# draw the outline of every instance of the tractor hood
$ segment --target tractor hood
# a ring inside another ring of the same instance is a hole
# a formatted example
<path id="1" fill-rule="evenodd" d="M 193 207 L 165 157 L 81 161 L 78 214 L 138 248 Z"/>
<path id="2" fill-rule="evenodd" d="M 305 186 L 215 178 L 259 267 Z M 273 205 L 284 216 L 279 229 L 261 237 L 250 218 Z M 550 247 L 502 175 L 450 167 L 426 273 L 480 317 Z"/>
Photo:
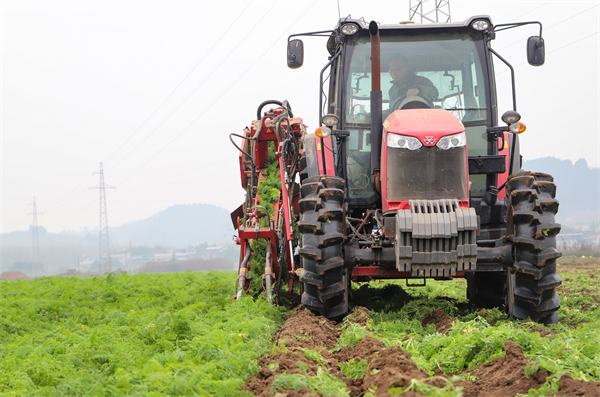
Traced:
<path id="1" fill-rule="evenodd" d="M 384 123 L 384 132 L 418 138 L 424 146 L 433 146 L 441 138 L 448 135 L 458 134 L 464 132 L 465 128 L 461 121 L 457 119 L 454 115 L 446 110 L 440 109 L 406 109 L 394 111 L 391 115 L 387 117 Z"/>

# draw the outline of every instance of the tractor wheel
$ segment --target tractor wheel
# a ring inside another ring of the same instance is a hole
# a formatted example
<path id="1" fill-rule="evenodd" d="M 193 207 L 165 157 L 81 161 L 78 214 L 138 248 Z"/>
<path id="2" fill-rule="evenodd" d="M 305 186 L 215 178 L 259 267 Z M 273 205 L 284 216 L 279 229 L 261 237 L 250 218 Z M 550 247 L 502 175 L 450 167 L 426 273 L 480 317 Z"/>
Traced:
<path id="1" fill-rule="evenodd" d="M 465 274 L 467 282 L 467 297 L 470 302 L 478 307 L 488 309 L 505 307 L 506 272 L 470 272 Z"/>
<path id="2" fill-rule="evenodd" d="M 325 175 L 305 178 L 301 187 L 301 198 L 299 203 L 300 213 L 300 219 L 298 226 L 301 235 L 299 252 L 302 263 L 302 272 L 299 276 L 304 288 L 302 296 L 302 303 L 311 310 L 319 313 L 330 319 L 339 320 L 348 313 L 348 278 L 342 254 L 343 228 L 344 222 L 345 182 L 342 178 Z"/>
<path id="3" fill-rule="evenodd" d="M 520 319 L 530 319 L 543 324 L 551 324 L 559 322 L 557 311 L 560 307 L 560 300 L 556 293 L 556 287 L 561 284 L 561 278 L 556 272 L 556 259 L 562 255 L 556 248 L 556 236 L 562 227 L 554 221 L 560 203 L 555 199 L 556 187 L 551 176 L 541 173 L 522 171 L 509 177 L 507 184 L 507 233 L 513 240 L 514 264 L 508 268 L 506 280 L 506 308 L 510 316 Z"/>

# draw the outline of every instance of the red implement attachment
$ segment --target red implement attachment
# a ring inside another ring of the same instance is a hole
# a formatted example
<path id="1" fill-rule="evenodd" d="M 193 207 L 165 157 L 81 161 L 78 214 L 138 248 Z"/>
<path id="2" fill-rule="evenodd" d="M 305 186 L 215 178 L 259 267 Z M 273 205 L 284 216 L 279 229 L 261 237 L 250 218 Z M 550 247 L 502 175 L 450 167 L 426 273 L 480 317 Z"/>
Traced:
<path id="1" fill-rule="evenodd" d="M 238 235 L 235 240 L 241 247 L 239 274 L 236 285 L 236 299 L 241 298 L 243 292 L 249 294 L 250 282 L 250 268 L 260 264 L 252 263 L 252 241 L 258 239 L 267 239 L 263 277 L 263 285 L 269 300 L 276 299 L 279 291 L 283 272 L 288 272 L 290 280 L 289 289 L 291 291 L 295 268 L 294 251 L 293 214 L 297 214 L 298 190 L 295 180 L 300 167 L 299 162 L 305 130 L 301 118 L 293 118 L 289 103 L 273 101 L 263 103 L 259 108 L 258 114 L 266 104 L 273 103 L 280 106 L 265 113 L 260 120 L 253 121 L 250 128 L 246 128 L 243 135 L 230 134 L 243 139 L 241 147 L 231 141 L 240 151 L 239 159 L 242 185 L 246 191 L 246 199 L 241 209 L 231 215 L 236 217 L 235 225 L 238 230 Z M 279 198 L 271 204 L 273 211 L 267 211 L 267 205 L 261 205 L 261 198 L 258 194 L 259 186 L 273 171 L 273 157 L 269 157 L 270 151 L 275 153 L 276 170 L 279 180 Z"/>

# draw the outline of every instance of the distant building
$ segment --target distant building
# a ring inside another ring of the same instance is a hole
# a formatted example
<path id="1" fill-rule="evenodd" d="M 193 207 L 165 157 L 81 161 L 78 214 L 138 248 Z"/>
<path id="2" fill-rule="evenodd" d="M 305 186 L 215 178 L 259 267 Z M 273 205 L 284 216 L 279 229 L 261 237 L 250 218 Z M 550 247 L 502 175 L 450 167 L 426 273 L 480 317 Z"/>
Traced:
<path id="1" fill-rule="evenodd" d="M 131 257 L 131 263 L 133 267 L 137 267 L 146 263 L 154 261 L 154 256 L 143 256 L 139 255 L 141 256 L 135 256 Z"/>
<path id="2" fill-rule="evenodd" d="M 177 248 L 173 250 L 173 255 L 176 260 L 185 261 L 192 259 L 196 253 L 196 252 L 195 248 L 188 247 L 190 248 Z"/>
<path id="3" fill-rule="evenodd" d="M 79 264 L 80 268 L 90 268 L 93 264 L 98 262 L 98 257 L 89 257 L 85 256 L 83 257 L 79 257 Z"/>
<path id="4" fill-rule="evenodd" d="M 587 238 L 585 238 L 583 243 L 585 248 L 589 248 L 596 249 L 600 247 L 600 235 L 594 235 Z"/>
<path id="5" fill-rule="evenodd" d="M 210 247 L 200 250 L 198 250 L 196 257 L 196 258 L 203 259 L 220 258 L 224 257 L 224 251 L 226 247 L 227 246 L 221 245 L 217 245 L 219 246 Z"/>
<path id="6" fill-rule="evenodd" d="M 582 248 L 584 242 L 583 235 L 584 234 L 579 233 L 575 234 L 559 234 L 556 239 L 557 247 L 559 251 L 563 251 L 576 250 Z"/>
<path id="7" fill-rule="evenodd" d="M 20 271 L 12 271 L 8 272 L 4 272 L 0 274 L 0 280 L 25 280 L 30 279 L 30 277 Z"/>
<path id="8" fill-rule="evenodd" d="M 127 252 L 116 254 L 111 254 L 111 261 L 113 265 L 113 266 L 126 268 L 130 266 L 131 262 L 131 254 L 128 250 Z"/>
<path id="9" fill-rule="evenodd" d="M 173 253 L 171 250 L 170 252 L 164 253 L 155 253 L 154 256 L 154 261 L 157 262 L 167 262 L 173 259 Z"/>

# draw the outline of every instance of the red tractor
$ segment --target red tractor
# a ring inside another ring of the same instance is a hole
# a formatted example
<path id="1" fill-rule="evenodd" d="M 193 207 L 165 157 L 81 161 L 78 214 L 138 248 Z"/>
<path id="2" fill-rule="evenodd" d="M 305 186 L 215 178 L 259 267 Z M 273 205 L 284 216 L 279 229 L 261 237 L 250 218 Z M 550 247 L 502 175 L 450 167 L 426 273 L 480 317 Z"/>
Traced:
<path id="1" fill-rule="evenodd" d="M 488 16 L 477 16 L 460 23 L 383 25 L 345 18 L 332 30 L 291 35 L 288 41 L 288 66 L 295 69 L 303 65 L 303 44 L 296 36 L 326 36 L 330 57 L 320 76 L 320 126 L 314 134 L 306 134 L 301 119 L 294 119 L 287 102 L 261 116 L 260 112 L 252 130 L 245 132 L 241 160 L 243 180 L 249 199 L 238 211 L 242 249 L 239 284 L 243 289 L 249 258 L 247 240 L 265 235 L 260 227 L 269 228 L 270 249 L 264 277 L 276 285 L 284 261 L 291 276 L 297 273 L 302 284 L 302 303 L 312 310 L 337 320 L 347 314 L 351 283 L 379 279 L 441 279 L 467 278 L 467 298 L 480 307 L 503 307 L 512 317 L 556 324 L 560 302 L 555 289 L 562 281 L 556 273 L 556 236 L 561 229 L 554 219 L 559 203 L 555 198 L 556 188 L 551 175 L 522 171 L 518 136 L 526 129 L 517 111 L 513 67 L 490 46 L 499 31 L 529 24 L 539 24 L 540 34 L 527 39 L 528 62 L 536 67 L 544 63 L 544 43 L 539 22 L 494 25 Z M 267 137 L 273 138 L 279 162 L 281 195 L 275 216 L 261 226 L 255 191 L 267 151 L 258 148 Z M 495 57 L 512 70 L 513 109 L 504 113 L 499 126 L 493 61 Z M 294 240 L 292 227 L 294 207 L 298 212 L 299 241 Z M 295 172 L 299 172 L 299 186 L 295 186 Z"/>

